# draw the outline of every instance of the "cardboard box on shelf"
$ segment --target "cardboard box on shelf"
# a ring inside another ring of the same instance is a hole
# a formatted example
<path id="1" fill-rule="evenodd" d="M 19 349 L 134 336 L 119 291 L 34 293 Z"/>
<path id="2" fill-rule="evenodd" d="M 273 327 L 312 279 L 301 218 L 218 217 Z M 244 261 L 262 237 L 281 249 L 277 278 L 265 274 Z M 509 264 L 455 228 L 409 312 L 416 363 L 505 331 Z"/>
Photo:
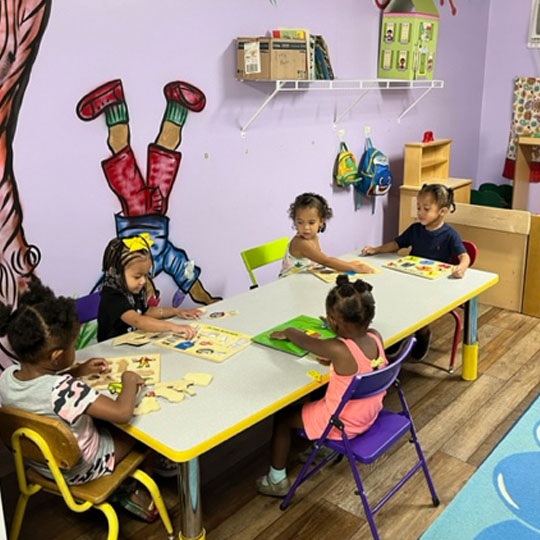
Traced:
<path id="1" fill-rule="evenodd" d="M 270 46 L 271 38 L 267 37 L 239 37 L 237 40 L 237 79 L 244 80 L 270 79 Z"/>
<path id="2" fill-rule="evenodd" d="M 262 37 L 254 38 L 237 38 L 237 78 L 241 80 L 280 80 L 287 79 L 300 80 L 307 79 L 307 49 L 305 40 Z"/>

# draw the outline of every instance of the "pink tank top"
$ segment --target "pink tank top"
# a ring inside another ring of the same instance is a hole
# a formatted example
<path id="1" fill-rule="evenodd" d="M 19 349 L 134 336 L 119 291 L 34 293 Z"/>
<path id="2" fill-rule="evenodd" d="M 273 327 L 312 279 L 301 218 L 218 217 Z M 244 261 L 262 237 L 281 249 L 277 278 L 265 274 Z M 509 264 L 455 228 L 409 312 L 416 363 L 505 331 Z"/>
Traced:
<path id="1" fill-rule="evenodd" d="M 351 400 L 344 408 L 340 416 L 345 425 L 345 432 L 351 436 L 357 435 L 367 430 L 375 421 L 383 406 L 382 401 L 387 392 L 382 392 L 372 397 L 356 400 Z M 336 374 L 332 367 L 326 395 L 324 399 L 326 407 L 330 416 L 335 411 L 352 380 L 355 375 L 345 376 Z M 347 347 L 356 361 L 358 368 L 357 374 L 373 372 L 372 360 L 368 359 L 356 343 L 351 339 L 339 338 Z M 384 366 L 388 365 L 383 346 L 378 336 L 369 334 L 375 341 L 378 349 L 378 356 L 384 360 Z"/>

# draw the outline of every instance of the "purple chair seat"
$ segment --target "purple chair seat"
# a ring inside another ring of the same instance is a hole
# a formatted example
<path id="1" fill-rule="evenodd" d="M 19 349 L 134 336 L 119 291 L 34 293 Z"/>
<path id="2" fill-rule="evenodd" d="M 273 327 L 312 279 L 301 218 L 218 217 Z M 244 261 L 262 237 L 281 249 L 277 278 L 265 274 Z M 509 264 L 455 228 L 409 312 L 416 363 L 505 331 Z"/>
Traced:
<path id="1" fill-rule="evenodd" d="M 92 320 L 96 319 L 98 315 L 99 306 L 100 302 L 100 292 L 96 292 L 77 298 L 75 301 L 76 309 L 80 323 L 82 324 Z"/>

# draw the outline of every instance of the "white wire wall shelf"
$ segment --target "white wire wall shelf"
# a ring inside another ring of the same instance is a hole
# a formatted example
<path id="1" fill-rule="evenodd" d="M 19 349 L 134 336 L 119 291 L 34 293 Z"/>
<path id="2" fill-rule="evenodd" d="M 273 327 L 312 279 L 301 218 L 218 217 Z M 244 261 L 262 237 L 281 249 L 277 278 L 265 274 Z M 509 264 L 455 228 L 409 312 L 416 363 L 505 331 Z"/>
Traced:
<path id="1" fill-rule="evenodd" d="M 274 88 L 258 109 L 241 128 L 241 135 L 245 138 L 248 128 L 274 98 L 281 92 L 329 91 L 361 91 L 360 96 L 356 99 L 338 116 L 334 120 L 334 127 L 357 105 L 368 92 L 376 90 L 382 91 L 393 90 L 423 90 L 419 97 L 414 100 L 398 117 L 398 122 L 420 102 L 431 90 L 444 88 L 444 80 L 405 80 L 383 79 L 336 79 L 332 80 L 248 80 L 244 82 L 257 82 L 274 83 Z"/>

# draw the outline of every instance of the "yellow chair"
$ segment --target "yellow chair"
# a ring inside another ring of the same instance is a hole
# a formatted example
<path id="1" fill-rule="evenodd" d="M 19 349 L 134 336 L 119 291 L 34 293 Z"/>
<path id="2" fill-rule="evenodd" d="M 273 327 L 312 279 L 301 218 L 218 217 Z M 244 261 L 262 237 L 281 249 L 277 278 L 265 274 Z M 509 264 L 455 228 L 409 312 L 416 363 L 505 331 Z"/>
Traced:
<path id="1" fill-rule="evenodd" d="M 241 252 L 241 255 L 251 279 L 252 283 L 251 289 L 258 287 L 258 284 L 253 273 L 253 270 L 281 259 L 285 256 L 289 240 L 289 237 L 284 237 L 277 240 L 249 249 Z"/>
<path id="2" fill-rule="evenodd" d="M 173 539 L 173 529 L 159 489 L 152 478 L 137 468 L 150 450 L 136 447 L 118 464 L 112 474 L 80 485 L 68 485 L 59 469 L 71 469 L 80 460 L 80 451 L 75 436 L 61 420 L 41 416 L 8 406 L 0 408 L 0 438 L 13 451 L 17 478 L 20 492 L 10 533 L 9 540 L 17 540 L 19 535 L 28 498 L 42 489 L 48 492 L 62 496 L 66 504 L 72 511 L 80 513 L 95 507 L 105 514 L 108 524 L 108 533 L 107 540 L 117 540 L 119 529 L 117 514 L 113 508 L 106 500 L 127 477 L 135 478 L 148 489 L 157 508 L 170 539 Z M 31 468 L 24 469 L 23 457 L 47 464 L 55 480 L 47 479 Z"/>

